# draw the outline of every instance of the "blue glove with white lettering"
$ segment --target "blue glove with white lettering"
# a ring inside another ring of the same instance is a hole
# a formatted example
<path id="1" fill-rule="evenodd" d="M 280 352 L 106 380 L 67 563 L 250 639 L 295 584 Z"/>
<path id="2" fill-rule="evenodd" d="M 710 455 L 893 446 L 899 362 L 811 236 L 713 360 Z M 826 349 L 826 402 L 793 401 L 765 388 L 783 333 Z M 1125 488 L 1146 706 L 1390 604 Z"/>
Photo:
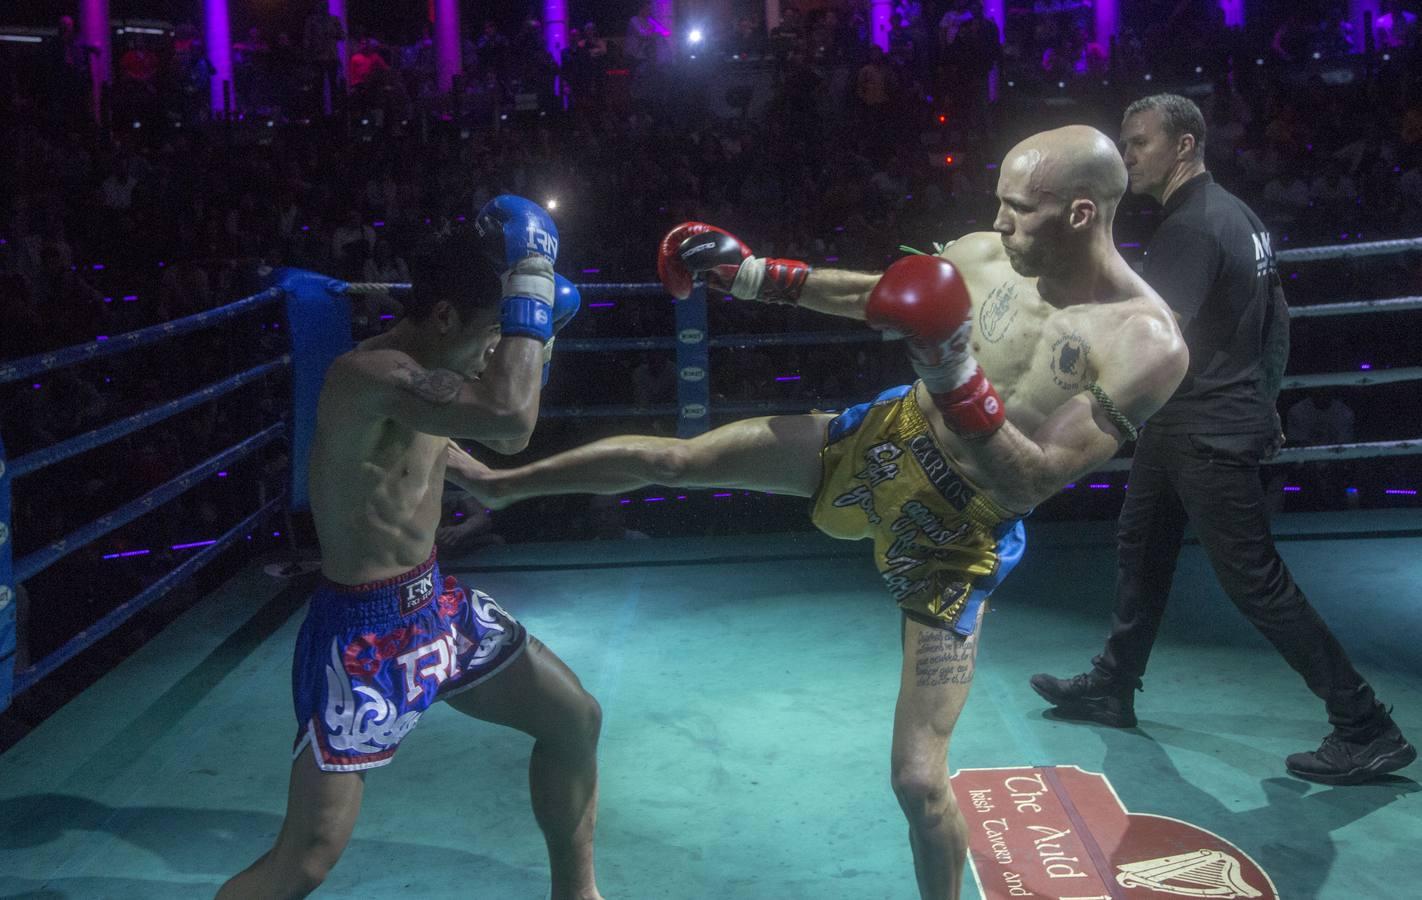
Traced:
<path id="1" fill-rule="evenodd" d="M 552 350 L 556 335 L 579 311 L 581 303 L 580 293 L 575 285 L 563 276 L 555 274 L 555 292 L 552 324 L 553 336 L 544 344 L 543 359 L 542 383 L 545 387 L 548 381 Z"/>
<path id="2" fill-rule="evenodd" d="M 503 283 L 501 326 L 503 336 L 529 336 L 546 343 L 553 335 L 554 277 L 553 269 L 558 247 L 558 230 L 548 213 L 535 203 L 513 195 L 499 195 L 484 205 L 476 217 L 474 224 L 481 248 L 500 273 Z"/>

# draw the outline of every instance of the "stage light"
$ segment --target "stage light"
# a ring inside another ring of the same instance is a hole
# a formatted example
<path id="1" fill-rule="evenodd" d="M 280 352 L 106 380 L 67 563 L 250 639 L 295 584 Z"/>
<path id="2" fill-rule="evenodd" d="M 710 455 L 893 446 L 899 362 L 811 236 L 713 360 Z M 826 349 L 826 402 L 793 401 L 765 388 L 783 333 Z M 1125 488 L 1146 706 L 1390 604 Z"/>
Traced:
<path id="1" fill-rule="evenodd" d="M 558 208 L 558 202 L 556 198 L 550 198 L 545 205 L 548 210 L 554 210 Z"/>
<path id="2" fill-rule="evenodd" d="M 688 35 L 688 43 L 695 45 L 702 43 L 704 39 L 704 32 L 699 28 L 692 28 Z"/>

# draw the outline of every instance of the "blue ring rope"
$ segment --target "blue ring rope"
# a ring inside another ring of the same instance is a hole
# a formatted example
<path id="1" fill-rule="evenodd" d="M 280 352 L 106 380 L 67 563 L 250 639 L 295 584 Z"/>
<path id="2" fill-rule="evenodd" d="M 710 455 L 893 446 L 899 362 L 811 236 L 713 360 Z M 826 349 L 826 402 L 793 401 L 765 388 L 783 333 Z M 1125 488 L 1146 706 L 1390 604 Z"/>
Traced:
<path id="1" fill-rule="evenodd" d="M 286 292 L 275 287 L 219 308 L 194 314 L 180 319 L 116 336 L 103 341 L 95 341 L 30 356 L 0 366 L 0 385 L 42 373 L 103 357 L 223 322 L 254 309 L 282 298 Z"/>
<path id="2" fill-rule="evenodd" d="M 198 405 L 224 395 L 272 372 L 290 365 L 290 355 L 285 355 L 277 359 L 245 371 L 164 404 L 124 418 L 97 429 L 15 459 L 10 463 L 12 477 L 20 477 L 124 436 Z"/>
<path id="3" fill-rule="evenodd" d="M 81 652 L 110 633 L 130 617 L 148 606 L 210 561 L 241 535 L 257 525 L 262 517 L 285 501 L 285 494 L 279 494 L 217 539 L 215 543 L 204 548 L 164 575 L 136 596 L 119 605 L 44 658 L 15 673 L 12 693 L 19 694 Z"/>
<path id="4" fill-rule="evenodd" d="M 23 583 L 64 557 L 190 489 L 198 482 L 219 469 L 241 459 L 286 433 L 287 423 L 278 422 L 255 434 L 132 501 L 76 530 L 57 541 L 16 561 L 14 565 L 14 580 Z"/>

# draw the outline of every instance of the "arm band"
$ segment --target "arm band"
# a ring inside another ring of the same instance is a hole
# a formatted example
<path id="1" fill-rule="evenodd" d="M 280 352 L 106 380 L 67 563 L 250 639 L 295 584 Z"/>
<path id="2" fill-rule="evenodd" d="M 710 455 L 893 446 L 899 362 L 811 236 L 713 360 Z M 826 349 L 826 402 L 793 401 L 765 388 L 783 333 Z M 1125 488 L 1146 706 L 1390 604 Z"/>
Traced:
<path id="1" fill-rule="evenodd" d="M 1096 382 L 1089 382 L 1086 387 L 1100 405 L 1108 418 L 1128 440 L 1136 440 L 1138 436 L 1138 430 L 1118 408 L 1102 388 Z"/>

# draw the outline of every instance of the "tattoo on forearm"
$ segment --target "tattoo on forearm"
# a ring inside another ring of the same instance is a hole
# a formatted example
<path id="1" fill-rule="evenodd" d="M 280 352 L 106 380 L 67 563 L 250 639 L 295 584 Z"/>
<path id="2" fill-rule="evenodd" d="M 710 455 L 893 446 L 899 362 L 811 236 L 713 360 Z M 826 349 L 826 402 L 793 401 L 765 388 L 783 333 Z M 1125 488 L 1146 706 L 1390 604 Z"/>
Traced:
<path id="1" fill-rule="evenodd" d="M 932 629 L 919 632 L 915 657 L 915 682 L 918 687 L 929 687 L 953 684 L 969 684 L 973 678 L 977 641 L 976 634 L 963 639 L 951 631 Z"/>
<path id="2" fill-rule="evenodd" d="M 983 338 L 990 343 L 997 343 L 1006 335 L 1017 312 L 1017 307 L 1013 304 L 1018 288 L 1017 282 L 1010 281 L 992 289 L 979 311 L 979 330 Z"/>
<path id="3" fill-rule="evenodd" d="M 464 382 L 464 377 L 452 371 L 444 369 L 426 370 L 414 364 L 401 362 L 397 363 L 398 379 L 402 388 L 431 403 L 443 405 L 453 402 L 457 397 Z"/>

